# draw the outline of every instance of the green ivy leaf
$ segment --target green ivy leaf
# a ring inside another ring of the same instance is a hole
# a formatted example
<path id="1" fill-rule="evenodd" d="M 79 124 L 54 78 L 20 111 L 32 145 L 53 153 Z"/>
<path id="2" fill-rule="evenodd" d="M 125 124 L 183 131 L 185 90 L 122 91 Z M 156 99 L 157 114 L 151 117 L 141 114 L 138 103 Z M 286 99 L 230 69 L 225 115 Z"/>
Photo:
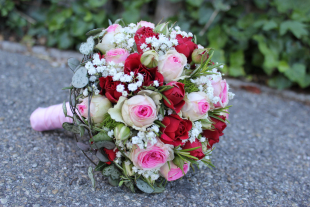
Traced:
<path id="1" fill-rule="evenodd" d="M 284 35 L 289 29 L 299 40 L 300 37 L 304 35 L 308 35 L 308 32 L 305 27 L 306 27 L 306 25 L 298 21 L 287 20 L 287 21 L 282 22 L 280 25 L 280 35 Z"/>
<path id="2" fill-rule="evenodd" d="M 271 20 L 266 22 L 265 23 L 262 29 L 265 31 L 270 31 L 268 30 L 274 29 L 278 27 L 278 25 L 275 21 Z"/>

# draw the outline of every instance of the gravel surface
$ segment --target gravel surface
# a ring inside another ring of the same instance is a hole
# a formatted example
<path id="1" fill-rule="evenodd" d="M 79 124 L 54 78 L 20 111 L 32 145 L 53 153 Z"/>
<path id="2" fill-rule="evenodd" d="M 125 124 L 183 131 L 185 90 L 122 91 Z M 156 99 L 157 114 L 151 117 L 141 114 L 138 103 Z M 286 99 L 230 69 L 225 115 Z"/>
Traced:
<path id="1" fill-rule="evenodd" d="M 125 188 L 112 187 L 102 175 L 96 174 L 97 185 L 93 190 L 90 181 L 87 176 L 87 167 L 91 165 L 78 149 L 71 135 L 61 130 L 40 133 L 32 130 L 30 126 L 29 119 L 31 112 L 40 106 L 46 106 L 60 103 L 67 98 L 67 94 L 60 89 L 69 85 L 72 73 L 68 68 L 53 68 L 48 62 L 33 57 L 6 52 L 0 50 L 0 90 L 1 109 L 0 118 L 0 153 L 0 206 L 151 206 L 310 206 L 310 121 L 309 117 L 310 107 L 301 103 L 269 95 L 265 93 L 253 94 L 235 88 L 236 97 L 231 102 L 234 106 L 231 110 L 230 123 L 213 154 L 214 170 L 206 169 L 187 174 L 185 178 L 168 184 L 165 193 L 152 195 L 131 193 Z"/>

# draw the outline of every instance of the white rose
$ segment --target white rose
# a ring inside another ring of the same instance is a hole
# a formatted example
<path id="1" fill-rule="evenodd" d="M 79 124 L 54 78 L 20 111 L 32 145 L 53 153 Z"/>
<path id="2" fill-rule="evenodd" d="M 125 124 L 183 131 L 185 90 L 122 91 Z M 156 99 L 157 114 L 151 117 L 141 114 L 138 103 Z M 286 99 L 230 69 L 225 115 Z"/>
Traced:
<path id="1" fill-rule="evenodd" d="M 158 68 L 159 72 L 164 76 L 164 80 L 165 82 L 176 81 L 179 79 L 183 71 L 184 67 L 187 63 L 187 59 L 185 55 L 177 52 L 176 50 L 169 50 L 165 55 L 160 57 L 159 59 Z"/>
<path id="2" fill-rule="evenodd" d="M 122 31 L 122 27 L 118 24 L 112 24 L 114 25 L 110 25 L 107 29 L 107 32 L 103 37 L 101 41 L 96 45 L 96 48 L 100 50 L 103 53 L 105 53 L 110 50 L 115 48 L 115 44 L 111 42 L 114 40 L 115 33 L 116 34 Z"/>

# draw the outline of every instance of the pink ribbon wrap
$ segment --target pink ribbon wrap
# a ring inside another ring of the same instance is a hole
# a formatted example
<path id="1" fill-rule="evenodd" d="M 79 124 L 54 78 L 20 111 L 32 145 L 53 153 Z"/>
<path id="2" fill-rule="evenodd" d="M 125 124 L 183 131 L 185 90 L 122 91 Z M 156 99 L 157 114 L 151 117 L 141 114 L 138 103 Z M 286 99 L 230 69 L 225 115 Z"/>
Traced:
<path id="1" fill-rule="evenodd" d="M 72 123 L 72 119 L 64 116 L 62 104 L 57 104 L 59 105 L 53 105 L 46 108 L 42 108 L 40 107 L 35 110 L 31 115 L 30 117 L 30 121 L 32 128 L 36 131 L 44 131 L 58 129 L 62 128 L 62 124 L 65 122 L 69 122 Z M 66 104 L 68 116 L 72 116 L 72 113 L 70 109 L 69 103 L 67 102 Z"/>

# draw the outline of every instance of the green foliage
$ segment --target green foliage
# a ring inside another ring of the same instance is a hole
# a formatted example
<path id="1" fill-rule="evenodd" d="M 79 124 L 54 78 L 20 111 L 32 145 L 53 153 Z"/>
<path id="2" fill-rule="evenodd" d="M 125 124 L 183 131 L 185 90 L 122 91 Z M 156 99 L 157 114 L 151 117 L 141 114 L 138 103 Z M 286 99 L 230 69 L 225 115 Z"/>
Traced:
<path id="1" fill-rule="evenodd" d="M 113 119 L 111 118 L 110 114 L 106 113 L 104 116 L 104 119 L 99 125 L 100 128 L 105 127 L 110 128 L 108 129 L 113 129 L 120 123 L 118 122 L 117 122 Z"/>
<path id="2" fill-rule="evenodd" d="M 268 78 L 267 83 L 271 86 L 281 89 L 296 85 L 305 88 L 310 86 L 310 39 L 309 35 L 310 11 L 310 1 L 302 0 L 251 0 L 247 1 L 235 0 L 216 0 L 212 1 L 200 0 L 168 0 L 173 4 L 179 4 L 181 9 L 174 13 L 167 20 L 174 22 L 184 30 L 189 31 L 196 35 L 198 43 L 206 47 L 213 47 L 215 51 L 212 61 L 226 64 L 221 71 L 232 77 L 246 77 L 250 78 L 254 75 L 264 76 Z M 34 1 L 26 0 L 0 0 L 0 29 L 7 33 L 11 32 L 20 37 L 26 36 L 32 38 L 46 38 L 46 46 L 64 49 L 75 49 L 86 39 L 85 32 L 95 28 L 107 28 L 109 19 L 114 20 L 121 18 L 127 23 L 143 20 L 151 21 L 155 15 L 157 10 L 164 10 L 160 6 L 159 1 L 149 0 L 122 1 L 102 0 L 74 0 L 68 4 L 65 0 L 43 1 L 40 7 Z M 189 86 L 188 91 L 195 90 Z"/>
<path id="3" fill-rule="evenodd" d="M 177 81 L 180 82 L 184 84 L 185 92 L 189 93 L 194 92 L 198 92 L 199 90 L 197 86 L 193 83 L 191 82 L 189 78 L 187 78 L 185 79 Z"/>

